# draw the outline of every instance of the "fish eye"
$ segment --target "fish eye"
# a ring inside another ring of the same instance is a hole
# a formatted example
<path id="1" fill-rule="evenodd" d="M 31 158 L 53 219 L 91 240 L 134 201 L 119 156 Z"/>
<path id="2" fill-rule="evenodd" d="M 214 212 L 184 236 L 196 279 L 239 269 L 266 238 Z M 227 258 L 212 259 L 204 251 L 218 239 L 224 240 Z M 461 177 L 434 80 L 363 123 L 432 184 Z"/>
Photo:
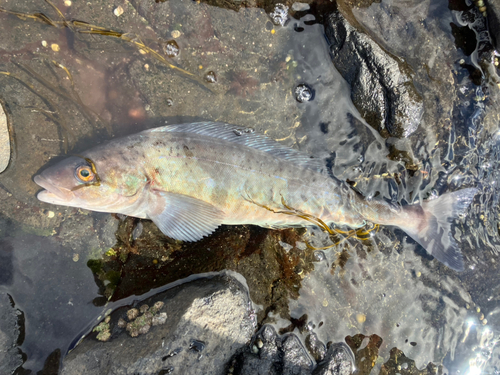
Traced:
<path id="1" fill-rule="evenodd" d="M 76 172 L 76 176 L 79 181 L 86 183 L 91 182 L 94 180 L 95 176 L 93 172 L 91 167 L 89 166 L 84 165 L 77 168 Z"/>

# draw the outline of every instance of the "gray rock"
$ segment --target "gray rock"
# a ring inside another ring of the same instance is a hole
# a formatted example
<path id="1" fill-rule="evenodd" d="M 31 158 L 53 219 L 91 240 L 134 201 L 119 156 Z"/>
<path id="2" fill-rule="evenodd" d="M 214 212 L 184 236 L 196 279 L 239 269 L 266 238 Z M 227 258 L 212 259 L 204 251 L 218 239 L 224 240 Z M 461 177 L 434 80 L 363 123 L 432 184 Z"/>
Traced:
<path id="1" fill-rule="evenodd" d="M 324 360 L 319 363 L 313 373 L 313 375 L 351 375 L 355 361 L 351 351 L 346 345 L 342 344 L 334 344 L 329 346 L 329 347 Z"/>
<path id="2" fill-rule="evenodd" d="M 0 374 L 11 374 L 24 363 L 23 354 L 18 347 L 23 341 L 24 321 L 24 314 L 20 310 L 15 308 L 11 297 L 6 293 L 0 291 Z"/>
<path id="3" fill-rule="evenodd" d="M 2 103 L 0 101 L 0 173 L 4 171 L 7 167 L 9 163 L 10 159 L 11 150 L 10 139 L 8 124 L 7 120 L 7 116 L 3 107 Z"/>
<path id="4" fill-rule="evenodd" d="M 271 326 L 265 325 L 255 337 L 252 344 L 248 347 L 246 351 L 237 357 L 233 366 L 238 369 L 235 373 L 241 375 L 310 375 L 313 368 L 313 362 L 309 357 L 304 347 L 296 335 L 290 334 L 279 337 Z"/>
<path id="5" fill-rule="evenodd" d="M 135 337 L 131 337 L 122 324 L 118 326 L 119 318 L 128 321 L 126 313 L 130 306 L 120 308 L 111 313 L 109 323 L 111 336 L 108 342 L 97 341 L 95 332 L 90 334 L 64 359 L 62 374 L 156 374 L 161 373 L 190 374 L 222 374 L 231 356 L 248 342 L 256 329 L 247 289 L 233 277 L 223 275 L 203 278 L 173 288 L 137 303 L 136 308 L 147 304 L 150 308 L 144 315 L 151 313 L 151 308 L 158 300 L 164 303 L 157 313 L 165 312 L 168 317 L 165 324 L 153 326 L 146 332 Z"/>
<path id="6" fill-rule="evenodd" d="M 333 63 L 352 88 L 352 100 L 364 119 L 385 137 L 407 137 L 417 129 L 423 114 L 423 101 L 413 85 L 409 68 L 400 61 L 388 54 L 366 35 L 355 30 L 339 12 L 335 12 L 329 17 L 326 27 L 326 34 L 330 45 Z"/>
<path id="7" fill-rule="evenodd" d="M 233 360 L 231 367 L 234 375 L 348 375 L 352 373 L 355 361 L 352 352 L 344 343 L 336 344 L 329 344 L 327 352 L 321 354 L 321 359 L 315 367 L 306 350 L 296 335 L 292 333 L 278 336 L 272 326 L 265 325 L 255 336 L 252 342 L 243 353 L 238 354 Z M 320 347 L 324 345 L 318 341 L 312 347 Z M 306 346 L 311 347 L 308 343 L 306 338 Z"/>

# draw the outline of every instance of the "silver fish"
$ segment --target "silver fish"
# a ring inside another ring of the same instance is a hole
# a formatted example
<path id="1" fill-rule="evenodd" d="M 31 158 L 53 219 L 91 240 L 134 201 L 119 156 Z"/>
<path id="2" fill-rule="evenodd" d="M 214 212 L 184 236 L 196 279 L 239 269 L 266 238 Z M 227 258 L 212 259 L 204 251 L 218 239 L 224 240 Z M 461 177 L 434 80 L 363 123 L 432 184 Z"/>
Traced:
<path id="1" fill-rule="evenodd" d="M 118 213 L 152 220 L 166 236 L 183 241 L 196 241 L 210 234 L 220 225 L 252 224 L 270 228 L 317 225 L 328 230 L 332 224 L 359 229 L 368 222 L 399 227 L 431 254 L 450 268 L 460 271 L 464 268 L 461 252 L 451 234 L 451 222 L 466 210 L 478 190 L 474 188 L 463 189 L 420 204 L 405 206 L 394 206 L 382 200 L 364 198 L 345 183 L 329 177 L 322 161 L 283 145 L 255 132 L 243 132 L 240 127 L 222 123 L 206 122 L 159 127 L 114 140 L 84 152 L 81 157 L 69 157 L 34 177 L 34 181 L 44 189 L 37 196 L 42 202 L 75 207 L 102 212 Z"/>

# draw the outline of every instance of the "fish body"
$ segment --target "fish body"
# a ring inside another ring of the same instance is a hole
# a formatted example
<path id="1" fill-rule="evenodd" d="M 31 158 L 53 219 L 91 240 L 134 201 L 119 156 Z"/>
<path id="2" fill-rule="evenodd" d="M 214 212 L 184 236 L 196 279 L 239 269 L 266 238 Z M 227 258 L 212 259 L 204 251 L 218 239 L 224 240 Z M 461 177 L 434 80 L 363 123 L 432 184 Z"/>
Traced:
<path id="1" fill-rule="evenodd" d="M 79 157 L 70 157 L 36 175 L 34 181 L 45 189 L 37 195 L 41 201 L 103 212 L 112 212 L 153 220 L 166 236 L 185 241 L 195 241 L 210 234 L 220 225 L 252 224 L 272 228 L 311 225 L 311 217 L 323 223 L 358 228 L 369 222 L 400 227 L 440 260 L 452 268 L 460 270 L 464 267 L 459 248 L 450 235 L 450 220 L 468 208 L 476 189 L 464 189 L 424 204 L 401 207 L 392 205 L 382 200 L 367 200 L 343 182 L 329 176 L 322 161 L 280 144 L 262 135 L 229 124 L 208 122 L 159 127 L 114 140 L 85 152 Z"/>

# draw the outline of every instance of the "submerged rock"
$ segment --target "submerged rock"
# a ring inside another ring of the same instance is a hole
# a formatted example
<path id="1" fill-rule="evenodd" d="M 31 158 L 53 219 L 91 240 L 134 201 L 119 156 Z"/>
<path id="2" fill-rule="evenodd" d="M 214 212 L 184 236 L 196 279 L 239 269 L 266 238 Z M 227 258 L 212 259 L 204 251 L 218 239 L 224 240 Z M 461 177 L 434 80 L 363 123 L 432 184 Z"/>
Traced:
<path id="1" fill-rule="evenodd" d="M 11 374 L 24 363 L 23 354 L 18 347 L 23 341 L 24 323 L 24 315 L 20 310 L 15 308 L 11 297 L 6 293 L 1 292 L 0 295 L 0 374 Z"/>
<path id="2" fill-rule="evenodd" d="M 149 329 L 132 338 L 123 326 L 123 321 L 128 321 L 127 313 L 130 309 L 130 305 L 120 308 L 111 313 L 109 321 L 111 336 L 107 342 L 101 342 L 96 339 L 96 332 L 90 334 L 64 359 L 62 374 L 127 374 L 131 373 L 150 374 L 166 373 L 187 374 L 223 374 L 228 359 L 249 342 L 255 329 L 254 315 L 250 307 L 248 292 L 244 286 L 233 277 L 224 274 L 216 276 L 201 278 L 167 290 L 136 304 L 138 310 L 145 305 L 150 307 L 147 312 L 143 307 L 144 316 L 148 314 L 165 317 L 165 324 L 148 325 Z M 142 315 L 134 319 L 139 320 Z"/>
<path id="3" fill-rule="evenodd" d="M 237 355 L 231 363 L 230 372 L 240 375 L 341 375 L 348 375 L 353 371 L 354 358 L 349 348 L 344 344 L 330 344 L 326 353 L 324 353 L 316 367 L 314 365 L 308 354 L 306 349 L 295 334 L 291 333 L 280 336 L 276 332 L 272 326 L 265 325 L 255 336 L 253 341 L 244 352 Z"/>
<path id="4" fill-rule="evenodd" d="M 365 120 L 385 137 L 408 137 L 417 129 L 423 114 L 423 104 L 422 99 L 414 87 L 408 68 L 400 61 L 388 54 L 366 35 L 355 30 L 339 12 L 334 12 L 329 18 L 326 24 L 326 33 L 330 46 L 333 63 L 352 88 L 351 96 L 355 105 Z"/>
<path id="5" fill-rule="evenodd" d="M 323 361 L 320 362 L 314 371 L 312 375 L 351 375 L 353 369 L 354 359 L 349 349 L 345 346 L 341 344 L 334 344 L 330 345 Z"/>

